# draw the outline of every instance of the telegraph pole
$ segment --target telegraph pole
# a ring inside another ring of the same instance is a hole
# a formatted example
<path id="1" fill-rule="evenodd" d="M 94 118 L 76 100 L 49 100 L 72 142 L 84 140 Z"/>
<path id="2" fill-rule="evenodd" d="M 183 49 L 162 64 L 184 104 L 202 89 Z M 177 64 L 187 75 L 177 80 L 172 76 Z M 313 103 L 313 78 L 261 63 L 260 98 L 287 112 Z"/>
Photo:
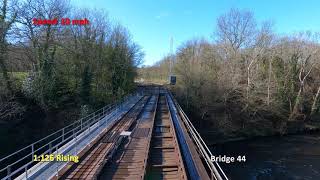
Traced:
<path id="1" fill-rule="evenodd" d="M 169 70 L 169 76 L 173 75 L 172 74 L 172 70 L 173 56 L 173 37 L 171 37 L 170 42 L 170 55 Z"/>
<path id="2" fill-rule="evenodd" d="M 173 39 L 171 36 L 170 45 L 170 50 L 169 65 L 169 84 L 171 85 L 175 85 L 176 83 L 176 75 L 175 77 L 172 73 L 173 59 L 174 61 L 173 57 L 174 59 L 173 48 Z"/>

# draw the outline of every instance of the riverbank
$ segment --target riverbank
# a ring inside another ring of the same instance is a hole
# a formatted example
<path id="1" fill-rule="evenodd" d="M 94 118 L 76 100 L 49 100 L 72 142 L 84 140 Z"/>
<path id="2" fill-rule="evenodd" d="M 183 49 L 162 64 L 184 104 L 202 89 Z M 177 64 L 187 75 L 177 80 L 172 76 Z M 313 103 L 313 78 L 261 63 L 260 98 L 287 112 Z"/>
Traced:
<path id="1" fill-rule="evenodd" d="M 79 118 L 79 109 L 75 107 L 66 107 L 60 111 L 57 110 L 44 113 L 40 108 L 29 106 L 27 112 L 26 110 L 20 120 L 3 123 L 0 124 L 0 144 L 4 145 L 0 149 L 0 157 L 3 157 L 40 139 L 71 123 L 75 120 Z"/>
<path id="2" fill-rule="evenodd" d="M 296 127 L 293 125 L 289 125 L 288 130 L 285 134 L 280 134 L 279 132 L 275 132 L 271 134 L 260 135 L 256 136 L 241 136 L 241 133 L 237 138 L 237 131 L 233 134 L 227 135 L 222 132 L 216 131 L 204 131 L 199 130 L 201 135 L 206 142 L 209 146 L 212 145 L 225 143 L 230 142 L 246 140 L 251 140 L 268 137 L 276 137 L 276 138 L 289 136 L 292 135 L 310 135 L 320 133 L 320 123 L 318 122 L 311 122 L 313 123 L 306 124 L 305 123 L 303 127 Z"/>
<path id="3" fill-rule="evenodd" d="M 225 155 L 231 157 L 245 156 L 246 161 L 231 163 L 228 164 L 224 163 L 219 163 L 229 178 L 231 180 L 235 179 L 254 180 L 318 180 L 320 176 L 320 132 L 312 132 L 311 134 L 303 135 L 292 135 L 263 137 L 236 141 L 217 144 L 213 146 L 209 146 L 214 155 Z"/>

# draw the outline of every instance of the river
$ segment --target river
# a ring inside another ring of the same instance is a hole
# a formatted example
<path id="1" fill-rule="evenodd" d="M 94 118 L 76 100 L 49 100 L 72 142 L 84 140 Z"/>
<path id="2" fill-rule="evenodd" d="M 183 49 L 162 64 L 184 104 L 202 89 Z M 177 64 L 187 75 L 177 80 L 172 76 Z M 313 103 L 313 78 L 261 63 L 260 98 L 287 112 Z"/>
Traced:
<path id="1" fill-rule="evenodd" d="M 245 156 L 246 161 L 230 163 L 228 164 L 224 163 L 220 163 L 229 178 L 233 180 L 320 180 L 320 133 L 316 134 L 308 135 L 293 135 L 281 137 L 268 137 L 246 140 L 230 142 L 217 145 L 211 147 L 212 151 L 217 155 L 223 155 L 235 157 L 236 160 L 239 155 L 242 157 Z"/>

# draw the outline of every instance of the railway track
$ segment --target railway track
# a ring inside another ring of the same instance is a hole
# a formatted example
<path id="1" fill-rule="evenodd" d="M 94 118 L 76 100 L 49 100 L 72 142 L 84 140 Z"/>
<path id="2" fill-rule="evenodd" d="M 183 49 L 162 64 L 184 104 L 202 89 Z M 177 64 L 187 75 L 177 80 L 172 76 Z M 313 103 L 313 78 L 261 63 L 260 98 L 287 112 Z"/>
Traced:
<path id="1" fill-rule="evenodd" d="M 147 171 L 145 179 L 187 179 L 187 177 L 183 162 L 183 159 L 180 153 L 179 145 L 176 136 L 173 123 L 171 119 L 171 115 L 168 107 L 168 103 L 165 95 L 160 95 L 159 100 L 152 134 L 152 138 L 149 156 Z"/>
<path id="2" fill-rule="evenodd" d="M 116 151 L 117 147 L 121 142 L 122 138 L 120 137 L 120 133 L 128 130 L 135 121 L 143 109 L 146 103 L 149 99 L 149 97 L 145 96 L 118 122 L 114 125 L 111 128 L 96 144 L 96 145 L 92 147 L 82 159 L 63 175 L 62 175 L 60 179 L 95 179 L 99 173 L 108 158 L 108 156 L 112 156 L 112 153 Z"/>
<path id="3" fill-rule="evenodd" d="M 124 106 L 116 106 L 115 110 L 105 116 L 105 107 L 102 114 L 106 117 L 97 116 L 99 121 L 92 125 L 87 127 L 79 136 L 78 129 L 75 133 L 76 127 L 82 129 L 82 119 L 80 124 L 73 129 L 72 138 L 71 145 L 61 147 L 61 152 L 71 152 L 75 146 L 72 143 L 81 143 L 80 149 L 74 152 L 80 157 L 79 163 L 68 162 L 59 167 L 59 162 L 50 162 L 47 164 L 37 164 L 28 170 L 28 165 L 21 167 L 26 170 L 19 177 L 35 177 L 39 179 L 49 179 L 53 180 L 60 179 L 128 179 L 132 180 L 153 179 L 212 179 L 221 180 L 228 179 L 218 164 L 213 164 L 209 159 L 212 155 L 208 148 L 185 114 L 180 107 L 174 100 L 169 92 L 158 87 L 153 87 L 140 90 L 140 95 L 137 95 L 134 101 Z M 8 177 L 11 177 L 18 172 L 11 173 L 9 167 L 3 170 L 8 170 Z M 64 127 L 60 137 L 64 138 Z M 92 130 L 90 135 L 90 127 L 96 128 Z M 92 118 L 97 118 L 95 112 Z M 78 137 L 85 140 L 78 141 Z M 58 146 L 56 146 L 56 152 L 58 152 Z M 50 143 L 48 148 L 51 150 Z M 105 121 L 109 121 L 107 125 Z"/>
<path id="4" fill-rule="evenodd" d="M 187 179 L 187 175 L 183 164 L 183 160 L 179 150 L 179 146 L 174 129 L 165 94 L 160 94 L 160 97 L 154 96 L 151 98 L 137 122 L 137 124 L 127 142 L 121 146 L 113 159 L 107 163 L 98 179 L 128 179 L 132 180 L 139 179 Z"/>
<path id="5" fill-rule="evenodd" d="M 144 97 L 117 123 L 97 142 L 95 146 L 90 149 L 85 157 L 81 159 L 79 163 L 72 168 L 59 179 L 128 179 L 132 180 L 139 179 L 188 179 L 187 173 L 185 169 L 183 159 L 179 147 L 178 139 L 177 139 L 168 104 L 165 94 L 157 94 L 150 97 Z M 124 131 L 131 131 L 130 136 L 125 137 L 120 135 Z"/>
<path id="6" fill-rule="evenodd" d="M 143 179 L 146 169 L 149 149 L 154 121 L 157 106 L 158 96 L 152 96 L 137 121 L 137 123 L 130 137 L 128 138 L 126 143 L 122 144 L 121 148 L 119 148 L 113 159 L 108 162 L 102 171 L 101 176 L 100 174 L 99 179 L 128 179 L 132 180 L 139 179 Z"/>

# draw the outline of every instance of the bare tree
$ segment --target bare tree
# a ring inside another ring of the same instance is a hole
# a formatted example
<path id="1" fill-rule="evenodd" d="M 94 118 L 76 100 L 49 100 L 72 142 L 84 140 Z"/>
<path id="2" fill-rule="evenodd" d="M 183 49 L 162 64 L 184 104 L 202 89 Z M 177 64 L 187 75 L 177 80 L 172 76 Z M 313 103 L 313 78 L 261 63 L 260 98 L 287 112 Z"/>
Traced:
<path id="1" fill-rule="evenodd" d="M 67 14 L 69 7 L 68 1 L 58 0 L 27 0 L 21 5 L 20 10 L 20 15 L 18 21 L 22 26 L 20 29 L 20 33 L 21 39 L 23 39 L 22 43 L 30 50 L 32 55 L 30 57 L 35 64 L 35 71 L 42 71 L 43 65 L 48 63 L 44 61 L 53 61 L 51 56 L 54 56 L 55 50 L 54 52 L 55 47 L 58 42 L 59 33 L 61 33 L 62 26 L 58 25 L 54 25 L 38 26 L 33 24 L 33 19 L 55 19 L 55 18 L 59 20 Z M 31 50 L 28 44 L 31 44 Z"/>
<path id="2" fill-rule="evenodd" d="M 318 49 L 318 48 L 313 45 L 312 43 L 308 42 L 297 42 L 298 44 L 300 43 L 301 45 L 299 61 L 300 68 L 298 77 L 299 81 L 299 90 L 296 96 L 294 105 L 291 113 L 289 117 L 289 120 L 294 120 L 296 115 L 298 115 L 300 105 L 301 105 L 302 100 L 306 82 L 307 79 L 311 73 L 315 65 L 316 59 L 315 61 L 312 57 L 317 53 Z"/>
<path id="3" fill-rule="evenodd" d="M 17 13 L 16 9 L 13 6 L 12 1 L 9 5 L 7 1 L 8 0 L 3 0 L 1 3 L 0 25 L 0 66 L 2 73 L 3 77 L 5 80 L 7 89 L 8 89 L 11 94 L 13 91 L 13 89 L 10 78 L 8 74 L 8 71 L 6 63 L 6 59 L 8 59 L 7 55 L 8 51 L 8 44 L 7 40 L 9 33 L 10 29 L 11 29 L 14 22 L 16 21 Z"/>
<path id="4" fill-rule="evenodd" d="M 252 12 L 233 9 L 218 18 L 216 34 L 217 42 L 209 43 L 189 41 L 181 46 L 176 54 L 175 72 L 178 78 L 176 89 L 177 95 L 190 113 L 194 113 L 197 119 L 209 119 L 214 128 L 218 127 L 225 130 L 251 132 L 256 133 L 258 128 L 268 129 L 274 132 L 286 133 L 288 126 L 288 120 L 309 119 L 307 117 L 319 115 L 319 103 L 320 95 L 319 78 L 320 70 L 319 66 L 320 50 L 319 41 L 310 39 L 311 33 L 304 33 L 299 36 L 279 36 L 272 32 L 272 22 L 264 22 L 262 26 L 256 25 Z M 164 68 L 164 63 L 158 63 Z M 150 67 L 150 73 L 155 72 Z M 160 69 L 162 67 L 153 67 Z"/>
<path id="5" fill-rule="evenodd" d="M 311 116 L 315 114 L 315 113 L 318 109 L 317 104 L 318 106 L 318 101 L 320 93 L 320 86 L 319 86 L 315 96 L 314 97 L 311 109 L 311 114 L 310 112 Z"/>
<path id="6" fill-rule="evenodd" d="M 218 41 L 227 45 L 230 45 L 234 51 L 238 51 L 241 48 L 247 47 L 251 45 L 253 41 L 255 32 L 256 32 L 256 23 L 252 13 L 253 12 L 236 9 L 231 9 L 229 12 L 219 17 L 217 21 L 217 26 L 216 33 L 218 37 Z"/>

